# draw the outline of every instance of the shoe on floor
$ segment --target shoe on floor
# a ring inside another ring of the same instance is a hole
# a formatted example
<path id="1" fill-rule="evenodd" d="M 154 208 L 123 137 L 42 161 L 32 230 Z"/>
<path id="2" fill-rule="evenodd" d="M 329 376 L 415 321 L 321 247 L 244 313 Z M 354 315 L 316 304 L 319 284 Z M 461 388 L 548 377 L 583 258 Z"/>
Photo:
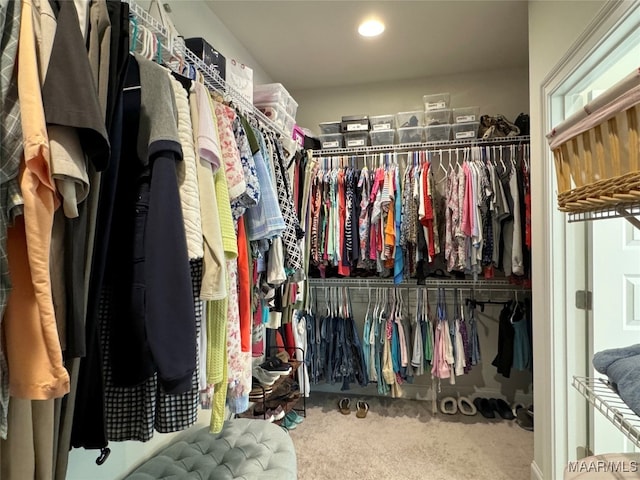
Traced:
<path id="1" fill-rule="evenodd" d="M 444 414 L 455 415 L 458 411 L 458 405 L 456 399 L 453 397 L 446 397 L 441 400 L 440 405 L 440 411 Z"/>
<path id="2" fill-rule="evenodd" d="M 291 410 L 285 417 L 296 424 L 300 424 L 304 421 L 304 417 L 298 414 L 295 410 Z"/>
<path id="3" fill-rule="evenodd" d="M 297 428 L 297 424 L 287 416 L 285 416 L 284 419 L 281 424 L 282 427 L 288 430 L 293 430 L 293 429 Z"/>
<path id="4" fill-rule="evenodd" d="M 459 397 L 457 401 L 458 411 L 464 415 L 473 416 L 477 414 L 477 409 L 475 405 L 471 401 L 468 397 Z"/>
<path id="5" fill-rule="evenodd" d="M 492 409 L 497 412 L 500 417 L 507 420 L 512 420 L 515 418 L 512 411 L 507 402 L 502 399 L 491 398 L 489 401 Z"/>
<path id="6" fill-rule="evenodd" d="M 534 429 L 533 415 L 531 415 L 524 407 L 517 409 L 516 416 L 516 421 L 520 427 L 524 429 L 529 431 L 533 431 Z"/>
<path id="7" fill-rule="evenodd" d="M 356 404 L 357 411 L 356 412 L 356 417 L 359 418 L 364 418 L 366 417 L 369 410 L 369 405 L 367 402 L 363 401 L 358 401 Z"/>
<path id="8" fill-rule="evenodd" d="M 346 415 L 350 414 L 350 399 L 346 397 L 344 397 L 339 401 L 338 405 L 340 413 Z"/>
<path id="9" fill-rule="evenodd" d="M 473 403 L 476 407 L 477 411 L 480 412 L 483 417 L 491 419 L 496 417 L 493 409 L 490 404 L 489 400 L 486 398 L 476 397 L 473 401 Z"/>

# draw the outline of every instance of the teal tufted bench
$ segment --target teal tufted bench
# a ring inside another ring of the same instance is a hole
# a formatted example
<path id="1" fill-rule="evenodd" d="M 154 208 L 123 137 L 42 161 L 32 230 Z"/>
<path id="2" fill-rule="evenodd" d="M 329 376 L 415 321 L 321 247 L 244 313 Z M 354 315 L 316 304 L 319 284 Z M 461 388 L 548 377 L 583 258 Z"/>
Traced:
<path id="1" fill-rule="evenodd" d="M 190 432 L 143 464 L 125 478 L 129 480 L 188 479 L 211 480 L 297 480 L 297 466 L 294 445 L 288 433 L 278 426 L 265 421 L 239 418 L 227 421 L 219 434 L 210 434 L 208 427 Z"/>

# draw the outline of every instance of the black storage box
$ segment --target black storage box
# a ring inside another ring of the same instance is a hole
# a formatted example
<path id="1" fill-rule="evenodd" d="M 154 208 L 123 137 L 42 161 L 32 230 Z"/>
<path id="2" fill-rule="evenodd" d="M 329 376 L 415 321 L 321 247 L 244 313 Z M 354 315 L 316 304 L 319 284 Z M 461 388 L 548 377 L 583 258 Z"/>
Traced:
<path id="1" fill-rule="evenodd" d="M 212 47 L 204 38 L 198 37 L 194 37 L 185 39 L 186 47 L 190 50 L 197 56 L 204 61 L 205 64 L 214 68 L 219 74 L 222 80 L 226 80 L 226 58 L 219 52 Z"/>
<path id="2" fill-rule="evenodd" d="M 355 115 L 351 116 L 342 116 L 342 131 L 346 133 L 347 132 L 356 132 L 369 131 L 370 127 L 369 119 L 367 115 Z"/>

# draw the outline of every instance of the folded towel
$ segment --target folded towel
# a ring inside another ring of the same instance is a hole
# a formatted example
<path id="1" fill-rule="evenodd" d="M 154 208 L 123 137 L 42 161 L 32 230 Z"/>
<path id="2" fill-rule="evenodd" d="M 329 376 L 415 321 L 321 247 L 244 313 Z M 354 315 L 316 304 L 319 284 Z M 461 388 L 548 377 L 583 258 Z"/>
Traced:
<path id="1" fill-rule="evenodd" d="M 626 347 L 606 350 L 596 353 L 593 359 L 593 365 L 596 370 L 601 373 L 607 375 L 607 370 L 610 365 L 617 360 L 633 356 L 640 354 L 640 344 L 636 344 Z"/>
<path id="2" fill-rule="evenodd" d="M 634 345 L 629 347 L 618 349 L 608 350 L 598 353 L 594 356 L 593 363 L 597 371 L 607 375 L 609 379 L 616 387 L 621 398 L 634 413 L 640 416 L 640 345 Z"/>

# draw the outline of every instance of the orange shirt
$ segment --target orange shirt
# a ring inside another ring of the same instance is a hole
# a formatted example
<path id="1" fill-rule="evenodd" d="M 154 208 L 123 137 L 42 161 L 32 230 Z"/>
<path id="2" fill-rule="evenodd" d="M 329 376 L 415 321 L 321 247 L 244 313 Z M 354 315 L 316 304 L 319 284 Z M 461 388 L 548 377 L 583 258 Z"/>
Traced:
<path id="1" fill-rule="evenodd" d="M 62 354 L 54 312 L 51 290 L 49 257 L 54 212 L 58 205 L 55 189 L 51 178 L 49 146 L 41 94 L 41 86 L 38 69 L 33 18 L 33 6 L 31 0 L 24 0 L 22 4 L 18 60 L 18 91 L 22 121 L 24 149 L 24 162 L 21 167 L 21 188 L 24 199 L 24 214 L 8 232 L 8 257 L 13 287 L 9 297 L 4 322 L 11 395 L 22 398 L 43 400 L 60 397 L 69 392 L 69 376 L 63 365 Z"/>

